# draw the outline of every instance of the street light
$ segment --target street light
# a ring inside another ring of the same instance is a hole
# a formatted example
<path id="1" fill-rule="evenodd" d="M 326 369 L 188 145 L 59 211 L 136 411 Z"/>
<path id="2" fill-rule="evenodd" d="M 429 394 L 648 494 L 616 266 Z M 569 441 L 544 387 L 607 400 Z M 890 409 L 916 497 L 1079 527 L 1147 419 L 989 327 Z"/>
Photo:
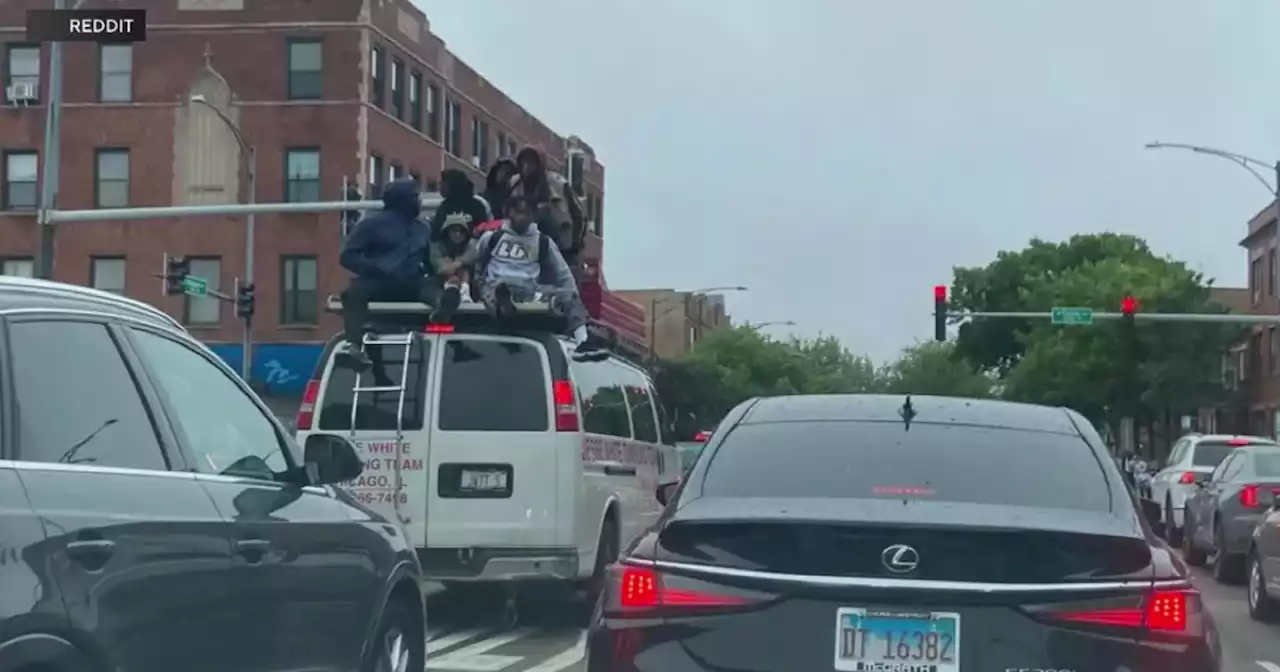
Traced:
<path id="1" fill-rule="evenodd" d="M 796 322 L 789 320 L 784 321 L 769 321 L 757 323 L 747 323 L 743 325 L 750 329 L 757 330 L 774 326 L 796 326 Z"/>
<path id="2" fill-rule="evenodd" d="M 256 204 L 256 150 L 247 141 L 235 123 L 221 110 L 209 102 L 203 94 L 195 94 L 188 99 L 193 104 L 202 105 L 212 111 L 229 129 L 239 144 L 244 157 L 244 164 L 247 180 L 247 205 Z M 242 284 L 248 286 L 254 285 L 254 245 L 256 237 L 256 216 L 251 211 L 246 217 L 245 265 L 242 275 Z M 251 379 L 252 345 L 252 318 L 246 315 L 245 320 L 242 350 L 242 376 L 247 384 Z"/>

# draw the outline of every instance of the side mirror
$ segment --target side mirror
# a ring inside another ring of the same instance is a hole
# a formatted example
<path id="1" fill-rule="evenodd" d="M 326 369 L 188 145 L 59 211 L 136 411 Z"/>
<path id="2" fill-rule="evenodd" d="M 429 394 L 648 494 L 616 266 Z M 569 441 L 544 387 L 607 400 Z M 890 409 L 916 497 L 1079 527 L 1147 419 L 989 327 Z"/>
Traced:
<path id="1" fill-rule="evenodd" d="M 304 460 L 310 481 L 314 484 L 337 484 L 354 479 L 362 473 L 363 464 L 355 447 L 346 439 L 340 436 L 331 434 L 312 434 L 306 438 L 304 446 Z"/>
<path id="2" fill-rule="evenodd" d="M 1157 535 L 1163 538 L 1162 511 L 1162 505 L 1149 499 L 1140 499 L 1139 502 L 1142 513 L 1148 524 Z"/>
<path id="3" fill-rule="evenodd" d="M 679 482 L 673 482 L 659 485 L 655 492 L 655 497 L 660 504 L 667 506 L 673 497 L 680 484 Z"/>
<path id="4" fill-rule="evenodd" d="M 1268 489 L 1260 489 L 1258 495 L 1258 500 L 1261 507 L 1265 509 L 1275 508 L 1277 502 L 1277 497 L 1275 491 Z"/>

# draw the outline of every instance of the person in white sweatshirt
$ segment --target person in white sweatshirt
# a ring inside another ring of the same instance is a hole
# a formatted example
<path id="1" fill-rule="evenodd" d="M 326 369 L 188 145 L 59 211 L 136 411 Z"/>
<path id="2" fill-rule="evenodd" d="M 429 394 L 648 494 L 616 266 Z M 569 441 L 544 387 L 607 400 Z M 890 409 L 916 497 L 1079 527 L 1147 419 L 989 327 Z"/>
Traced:
<path id="1" fill-rule="evenodd" d="M 483 233 L 477 243 L 478 256 L 476 264 L 482 302 L 501 320 L 510 319 L 516 312 L 515 304 L 533 301 L 538 293 L 548 298 L 553 311 L 567 318 L 570 335 L 577 344 L 577 353 L 581 355 L 597 354 L 599 350 L 588 337 L 586 311 L 580 299 L 575 278 L 555 242 L 544 234 L 534 225 L 535 205 L 519 194 L 507 202 L 507 218 L 499 229 Z"/>

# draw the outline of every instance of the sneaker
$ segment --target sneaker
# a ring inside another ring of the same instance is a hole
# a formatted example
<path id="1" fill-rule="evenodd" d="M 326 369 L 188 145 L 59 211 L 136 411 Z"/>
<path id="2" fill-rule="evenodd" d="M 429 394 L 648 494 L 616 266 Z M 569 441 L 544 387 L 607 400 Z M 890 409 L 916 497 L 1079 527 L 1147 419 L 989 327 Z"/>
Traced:
<path id="1" fill-rule="evenodd" d="M 430 320 L 432 324 L 445 324 L 450 322 L 455 312 L 459 307 L 461 303 L 461 296 L 460 289 L 456 286 L 450 286 L 445 288 L 440 297 L 439 305 L 432 314 Z"/>
<path id="2" fill-rule="evenodd" d="M 499 284 L 495 289 L 495 311 L 499 319 L 504 320 L 514 317 L 518 312 L 512 297 L 510 288 L 505 284 Z"/>
<path id="3" fill-rule="evenodd" d="M 362 373 L 368 370 L 372 367 L 372 361 L 365 352 L 358 350 L 338 353 L 334 358 L 335 365 L 351 370 L 358 373 Z"/>

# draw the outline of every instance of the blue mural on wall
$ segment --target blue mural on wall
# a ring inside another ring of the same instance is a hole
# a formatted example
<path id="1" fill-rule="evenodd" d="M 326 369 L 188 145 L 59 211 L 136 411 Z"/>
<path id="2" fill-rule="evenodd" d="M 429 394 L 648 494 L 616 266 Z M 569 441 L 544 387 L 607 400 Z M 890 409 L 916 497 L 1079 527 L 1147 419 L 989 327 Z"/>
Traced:
<path id="1" fill-rule="evenodd" d="M 256 343 L 253 348 L 253 358 L 251 374 L 251 381 L 255 388 L 269 394 L 287 396 L 301 396 L 314 371 L 324 347 L 322 343 Z M 206 343 L 208 347 L 238 373 L 241 369 L 243 359 L 241 343 Z"/>

